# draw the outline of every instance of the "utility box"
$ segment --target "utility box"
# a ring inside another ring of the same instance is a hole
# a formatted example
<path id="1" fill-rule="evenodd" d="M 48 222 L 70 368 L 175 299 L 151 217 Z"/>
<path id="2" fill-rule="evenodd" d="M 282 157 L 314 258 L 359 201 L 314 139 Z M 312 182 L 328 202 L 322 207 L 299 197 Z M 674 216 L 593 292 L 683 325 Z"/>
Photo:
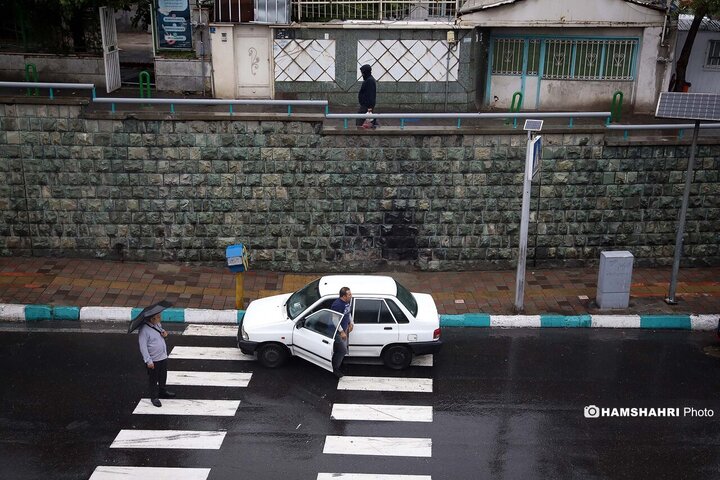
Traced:
<path id="1" fill-rule="evenodd" d="M 600 309 L 624 309 L 628 307 L 629 301 L 634 256 L 628 251 L 606 251 L 601 253 L 599 274 L 597 284 L 596 301 Z"/>

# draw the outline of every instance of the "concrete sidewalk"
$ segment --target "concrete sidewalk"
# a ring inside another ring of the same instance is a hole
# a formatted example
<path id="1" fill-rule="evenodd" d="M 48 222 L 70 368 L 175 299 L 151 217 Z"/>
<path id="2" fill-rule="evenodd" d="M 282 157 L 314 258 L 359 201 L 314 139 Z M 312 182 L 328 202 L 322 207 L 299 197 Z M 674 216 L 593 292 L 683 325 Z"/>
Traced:
<path id="1" fill-rule="evenodd" d="M 41 304 L 79 307 L 94 306 L 138 308 L 161 300 L 170 300 L 177 308 L 212 309 L 235 309 L 235 277 L 223 266 L 200 266 L 169 263 L 146 263 L 57 258 L 0 257 L 0 304 Z M 528 269 L 527 276 L 524 315 L 554 314 L 571 316 L 604 314 L 623 315 L 666 315 L 715 314 L 720 312 L 720 268 L 685 268 L 680 271 L 678 290 L 678 305 L 673 306 L 665 304 L 671 268 L 636 268 L 633 273 L 630 306 L 624 310 L 600 311 L 594 303 L 598 267 L 577 269 Z M 472 313 L 507 315 L 513 314 L 515 271 L 474 271 L 470 272 L 379 272 L 393 277 L 413 291 L 432 293 L 440 313 L 449 315 Z M 321 274 L 295 274 L 264 271 L 251 271 L 245 274 L 245 308 L 253 299 L 296 290 Z"/>

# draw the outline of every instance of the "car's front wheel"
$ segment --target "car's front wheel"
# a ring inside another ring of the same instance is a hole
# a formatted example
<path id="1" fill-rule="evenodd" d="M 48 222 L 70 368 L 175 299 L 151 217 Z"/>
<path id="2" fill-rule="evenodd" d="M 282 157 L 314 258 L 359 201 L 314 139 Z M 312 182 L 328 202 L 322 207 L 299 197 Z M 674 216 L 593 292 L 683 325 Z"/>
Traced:
<path id="1" fill-rule="evenodd" d="M 392 345 L 385 349 L 383 353 L 383 360 L 385 365 L 389 368 L 396 370 L 401 370 L 407 368 L 410 364 L 412 360 L 412 352 L 409 347 L 402 345 Z"/>
<path id="2" fill-rule="evenodd" d="M 288 356 L 287 348 L 281 345 L 272 343 L 261 346 L 257 351 L 257 358 L 261 365 L 267 368 L 275 368 L 280 366 L 287 360 Z"/>

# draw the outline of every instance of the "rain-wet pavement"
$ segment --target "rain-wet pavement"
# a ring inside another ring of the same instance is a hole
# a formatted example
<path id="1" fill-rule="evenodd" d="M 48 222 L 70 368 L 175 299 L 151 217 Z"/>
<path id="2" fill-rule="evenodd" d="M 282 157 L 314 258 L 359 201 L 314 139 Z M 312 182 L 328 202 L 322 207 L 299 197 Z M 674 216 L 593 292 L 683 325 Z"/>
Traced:
<path id="1" fill-rule="evenodd" d="M 702 351 L 717 342 L 709 332 L 575 329 L 447 329 L 442 332 L 446 344 L 431 367 L 414 367 L 398 373 L 377 365 L 350 364 L 347 377 L 368 376 L 432 379 L 432 392 L 342 391 L 333 375 L 298 359 L 277 370 L 267 370 L 252 361 L 170 359 L 169 370 L 252 373 L 248 387 L 173 386 L 181 399 L 241 400 L 234 417 L 133 414 L 146 384 L 135 336 L 118 333 L 31 332 L 5 331 L 0 334 L 0 360 L 3 366 L 0 401 L 0 477 L 11 479 L 88 479 L 97 466 L 210 467 L 209 480 L 248 478 L 316 479 L 319 472 L 423 475 L 435 479 L 717 479 L 720 471 L 720 360 Z M 227 432 L 219 450 L 109 448 L 121 430 L 222 430 Z M 351 436 L 431 439 L 431 456 L 386 456 L 391 450 L 365 455 L 323 453 L 328 438 Z M 432 422 L 332 420 L 333 405 L 355 404 L 432 406 Z M 584 407 L 591 405 L 606 408 L 681 408 L 680 417 L 640 418 L 584 418 Z M 233 347 L 233 338 L 171 335 L 168 346 Z M 683 416 L 683 407 L 714 410 L 714 417 Z"/>

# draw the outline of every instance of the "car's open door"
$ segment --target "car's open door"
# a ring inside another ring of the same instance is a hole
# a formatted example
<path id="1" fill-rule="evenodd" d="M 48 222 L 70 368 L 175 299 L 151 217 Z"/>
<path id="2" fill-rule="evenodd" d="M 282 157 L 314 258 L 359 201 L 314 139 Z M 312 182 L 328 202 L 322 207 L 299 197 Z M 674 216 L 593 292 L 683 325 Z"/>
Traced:
<path id="1" fill-rule="evenodd" d="M 329 371 L 333 371 L 332 365 L 333 345 L 338 326 L 343 315 L 330 309 L 322 309 L 298 321 L 293 331 L 293 350 L 294 354 Z"/>

